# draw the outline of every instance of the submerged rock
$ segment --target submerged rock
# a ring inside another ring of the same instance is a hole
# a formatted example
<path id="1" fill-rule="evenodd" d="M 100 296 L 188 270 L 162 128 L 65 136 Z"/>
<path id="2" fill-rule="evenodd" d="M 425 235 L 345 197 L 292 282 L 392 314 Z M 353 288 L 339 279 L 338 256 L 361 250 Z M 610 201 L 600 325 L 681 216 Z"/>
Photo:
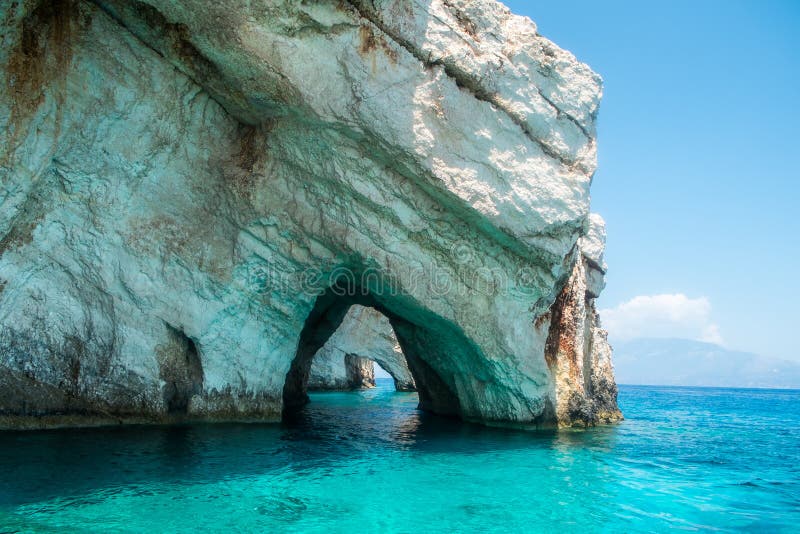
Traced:
<path id="1" fill-rule="evenodd" d="M 246 2 L 98 0 L 24 0 L 0 4 L 0 183 L 0 425 L 19 426 L 153 420 L 275 420 L 304 401 L 312 359 L 354 304 L 374 307 L 388 318 L 414 377 L 423 409 L 483 422 L 542 426 L 588 424 L 619 419 L 609 351 L 594 306 L 604 271 L 599 220 L 589 216 L 589 188 L 595 167 L 595 121 L 602 80 L 571 55 L 537 34 L 535 24 L 492 1 L 372 2 Z"/>
<path id="2" fill-rule="evenodd" d="M 325 390 L 344 390 L 375 386 L 374 368 L 373 361 L 377 363 L 392 376 L 397 391 L 415 391 L 416 387 L 410 370 L 388 319 L 376 310 L 358 305 L 353 305 L 350 309 L 339 327 L 320 350 L 313 356 L 308 383 L 308 389 Z"/>

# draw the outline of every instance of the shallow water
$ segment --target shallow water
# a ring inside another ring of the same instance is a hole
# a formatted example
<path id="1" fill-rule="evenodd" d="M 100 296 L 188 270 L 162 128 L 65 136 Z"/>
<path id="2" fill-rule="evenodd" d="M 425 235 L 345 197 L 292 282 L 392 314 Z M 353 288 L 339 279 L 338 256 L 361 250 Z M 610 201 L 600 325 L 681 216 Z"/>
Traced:
<path id="1" fill-rule="evenodd" d="M 0 433 L 0 531 L 190 531 L 200 528 L 238 532 L 288 530 L 300 532 L 375 531 L 411 532 L 430 531 L 660 531 L 668 528 L 777 531 L 796 531 L 800 522 L 800 391 L 779 391 L 621 386 L 620 403 L 627 420 L 620 425 L 586 431 L 532 432 L 491 429 L 427 415 L 416 410 L 416 394 L 392 392 L 391 381 L 383 381 L 377 389 L 360 393 L 316 393 L 301 418 L 286 425 L 205 425 Z"/>

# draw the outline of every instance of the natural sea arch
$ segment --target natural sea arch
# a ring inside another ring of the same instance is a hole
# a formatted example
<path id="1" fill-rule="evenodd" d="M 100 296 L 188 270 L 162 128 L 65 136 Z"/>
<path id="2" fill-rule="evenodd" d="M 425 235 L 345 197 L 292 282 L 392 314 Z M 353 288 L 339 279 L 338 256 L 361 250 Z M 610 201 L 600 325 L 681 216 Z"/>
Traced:
<path id="1" fill-rule="evenodd" d="M 308 378 L 314 356 L 338 329 L 351 306 L 358 305 L 375 308 L 389 319 L 416 385 L 419 395 L 421 408 L 443 415 L 462 416 L 459 400 L 454 392 L 452 379 L 459 371 L 458 360 L 479 359 L 468 339 L 452 324 L 430 313 L 408 305 L 400 306 L 385 297 L 378 299 L 370 291 L 355 283 L 352 278 L 343 277 L 317 298 L 313 309 L 306 320 L 300 336 L 297 352 L 287 376 L 283 391 L 284 412 L 295 410 L 307 403 Z"/>
<path id="2" fill-rule="evenodd" d="M 309 389 L 314 391 L 358 389 L 375 386 L 377 365 L 392 378 L 396 391 L 416 391 L 416 386 L 401 348 L 388 318 L 373 308 L 355 305 L 350 308 L 341 325 L 314 357 L 309 377 Z"/>
<path id="3" fill-rule="evenodd" d="M 409 2 L 409 10 L 391 9 L 392 3 L 334 2 L 225 3 L 33 0 L 0 4 L 0 28 L 6 40 L 0 56 L 7 91 L 0 91 L 0 175 L 4 193 L 0 214 L 0 400 L 0 426 L 73 424 L 147 420 L 278 420 L 284 408 L 302 404 L 307 361 L 353 302 L 373 306 L 389 318 L 418 381 L 424 408 L 488 423 L 547 425 L 595 424 L 619 419 L 609 351 L 593 304 L 603 285 L 603 222 L 590 214 L 589 189 L 596 162 L 594 127 L 601 79 L 572 56 L 538 35 L 533 24 L 502 9 L 462 12 L 450 2 Z M 330 274 L 343 265 L 360 274 L 372 269 L 397 282 L 395 293 L 361 277 L 356 293 L 340 293 L 335 279 L 319 294 L 306 294 L 297 282 L 278 283 L 268 274 L 319 269 Z"/>

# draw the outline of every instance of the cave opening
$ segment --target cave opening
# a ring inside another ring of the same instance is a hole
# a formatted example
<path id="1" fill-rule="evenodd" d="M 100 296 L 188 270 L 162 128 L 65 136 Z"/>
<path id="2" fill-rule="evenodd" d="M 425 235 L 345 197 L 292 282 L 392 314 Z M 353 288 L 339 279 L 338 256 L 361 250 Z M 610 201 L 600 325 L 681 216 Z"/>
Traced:
<path id="1" fill-rule="evenodd" d="M 446 416 L 461 416 L 460 405 L 452 384 L 447 379 L 450 375 L 441 354 L 453 352 L 447 348 L 448 336 L 441 333 L 446 327 L 443 319 L 432 318 L 430 314 L 405 298 L 365 290 L 350 278 L 338 280 L 318 296 L 301 332 L 295 357 L 286 376 L 283 391 L 283 407 L 284 417 L 296 414 L 310 401 L 309 391 L 320 390 L 350 391 L 374 387 L 374 361 L 393 378 L 395 391 L 417 391 L 420 409 Z"/>
<path id="2" fill-rule="evenodd" d="M 158 348 L 157 355 L 159 366 L 159 376 L 164 382 L 162 393 L 167 410 L 170 415 L 187 415 L 191 398 L 202 391 L 204 377 L 204 373 L 199 351 L 195 342 L 182 331 L 167 325 L 167 329 L 169 340 L 167 344 Z"/>
<path id="3" fill-rule="evenodd" d="M 376 387 L 378 380 L 392 379 L 395 391 L 416 392 L 416 385 L 403 352 L 388 318 L 373 308 L 355 304 L 350 307 L 338 328 L 313 357 L 308 382 L 308 391 L 354 391 Z"/>

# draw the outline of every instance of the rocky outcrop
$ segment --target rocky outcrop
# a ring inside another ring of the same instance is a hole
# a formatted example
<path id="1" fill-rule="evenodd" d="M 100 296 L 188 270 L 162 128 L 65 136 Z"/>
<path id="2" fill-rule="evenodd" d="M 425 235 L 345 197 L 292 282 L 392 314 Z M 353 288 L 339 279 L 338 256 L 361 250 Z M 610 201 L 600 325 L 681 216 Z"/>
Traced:
<path id="1" fill-rule="evenodd" d="M 556 383 L 557 408 L 556 417 L 560 425 L 566 426 L 578 421 L 593 424 L 615 422 L 621 417 L 617 404 L 617 391 L 611 359 L 611 349 L 607 340 L 607 334 L 600 326 L 595 301 L 604 287 L 604 277 L 607 267 L 603 259 L 605 240 L 605 223 L 598 215 L 592 214 L 589 219 L 589 225 L 586 235 L 579 240 L 580 259 L 575 263 L 571 276 L 555 303 L 550 318 L 550 330 L 545 350 L 545 356 Z"/>
<path id="2" fill-rule="evenodd" d="M 318 354 L 314 359 L 309 376 L 308 391 L 352 391 L 376 387 L 374 364 L 372 360 L 352 354 L 337 354 L 338 358 L 332 358 L 333 352 L 324 352 L 321 358 Z"/>
<path id="3" fill-rule="evenodd" d="M 314 390 L 344 390 L 375 386 L 373 361 L 378 363 L 393 379 L 397 391 L 415 391 L 416 387 L 411 373 L 388 319 L 376 310 L 358 305 L 354 305 L 350 309 L 339 327 L 320 350 L 314 355 L 309 375 L 308 388 Z"/>
<path id="4" fill-rule="evenodd" d="M 388 317 L 407 360 L 424 409 L 486 423 L 538 426 L 585 424 L 618 419 L 609 354 L 593 305 L 604 268 L 591 247 L 600 246 L 589 213 L 589 188 L 595 165 L 595 119 L 601 92 L 600 78 L 576 59 L 537 34 L 534 24 L 492 1 L 306 2 L 282 1 L 22 0 L 0 4 L 0 377 L 0 424 L 15 427 L 124 421 L 280 419 L 283 411 L 303 404 L 312 360 L 354 304 L 372 307 Z"/>

